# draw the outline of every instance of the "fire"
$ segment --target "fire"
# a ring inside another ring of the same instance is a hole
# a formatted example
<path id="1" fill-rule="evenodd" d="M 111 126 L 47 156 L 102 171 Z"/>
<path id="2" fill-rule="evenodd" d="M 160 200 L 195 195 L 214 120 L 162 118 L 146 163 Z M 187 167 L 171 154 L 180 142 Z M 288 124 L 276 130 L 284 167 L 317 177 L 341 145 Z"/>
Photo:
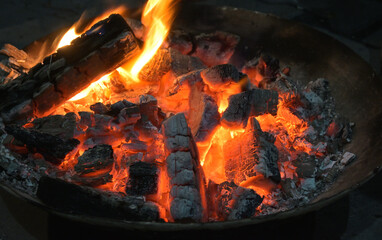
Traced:
<path id="1" fill-rule="evenodd" d="M 157 51 L 161 46 L 168 34 L 172 23 L 174 19 L 175 8 L 174 6 L 176 1 L 172 0 L 149 0 L 144 9 L 141 20 L 143 24 L 147 27 L 146 37 L 141 55 L 137 59 L 128 72 L 132 79 L 139 83 L 139 73 L 144 66 L 151 60 Z"/>
<path id="2" fill-rule="evenodd" d="M 73 26 L 67 31 L 60 41 L 57 48 L 58 49 L 60 48 L 71 44 L 71 41 L 80 36 L 80 34 L 76 33 L 75 27 Z"/>

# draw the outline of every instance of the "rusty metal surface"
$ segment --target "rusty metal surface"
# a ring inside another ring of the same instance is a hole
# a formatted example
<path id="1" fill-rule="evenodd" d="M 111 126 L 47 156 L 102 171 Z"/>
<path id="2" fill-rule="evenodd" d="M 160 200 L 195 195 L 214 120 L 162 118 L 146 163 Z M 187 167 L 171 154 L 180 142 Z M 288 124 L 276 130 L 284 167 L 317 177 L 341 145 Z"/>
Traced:
<path id="1" fill-rule="evenodd" d="M 304 25 L 291 21 L 284 20 L 266 14 L 230 8 L 219 8 L 194 5 L 187 5 L 182 8 L 175 23 L 175 27 L 180 27 L 198 32 L 209 32 L 220 30 L 234 33 L 241 36 L 241 43 L 238 50 L 241 54 L 234 56 L 239 66 L 242 59 L 248 59 L 252 57 L 260 50 L 272 55 L 280 60 L 281 65 L 289 65 L 292 69 L 291 75 L 294 79 L 305 83 L 323 76 L 328 79 L 337 105 L 337 111 L 356 123 L 353 141 L 344 148 L 356 154 L 357 158 L 344 172 L 328 190 L 320 195 L 309 204 L 305 206 L 276 214 L 237 221 L 232 221 L 212 223 L 188 224 L 166 223 L 131 222 L 61 213 L 42 205 L 36 200 L 29 198 L 27 200 L 39 205 L 48 210 L 69 219 L 103 226 L 116 227 L 132 230 L 155 231 L 208 230 L 218 230 L 238 228 L 296 216 L 322 208 L 365 182 L 377 173 L 382 165 L 382 127 L 380 123 L 382 118 L 382 81 L 378 78 L 369 65 L 356 54 L 336 40 Z M 19 195 L 16 191 L 8 187 L 7 190 Z"/>

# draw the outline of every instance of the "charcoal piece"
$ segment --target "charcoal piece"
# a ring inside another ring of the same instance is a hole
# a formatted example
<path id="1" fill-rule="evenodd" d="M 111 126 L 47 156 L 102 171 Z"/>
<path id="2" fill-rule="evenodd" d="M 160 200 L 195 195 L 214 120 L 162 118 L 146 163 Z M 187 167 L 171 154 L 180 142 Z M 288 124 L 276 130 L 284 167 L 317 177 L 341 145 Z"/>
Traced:
<path id="1" fill-rule="evenodd" d="M 315 177 L 316 171 L 316 161 L 314 156 L 311 156 L 305 153 L 304 153 L 300 155 L 299 155 L 295 161 L 294 160 L 293 164 L 296 168 L 296 172 L 299 178 L 308 178 Z"/>
<path id="2" fill-rule="evenodd" d="M 255 213 L 257 208 L 262 202 L 263 198 L 257 194 L 254 190 L 245 188 L 238 186 L 233 182 L 226 181 L 218 185 L 216 192 L 215 199 L 215 203 L 217 211 L 218 217 L 223 220 L 237 220 L 252 217 Z"/>
<path id="3" fill-rule="evenodd" d="M 219 124 L 220 122 L 220 115 L 218 110 L 218 106 L 215 100 L 210 96 L 202 92 L 196 87 L 191 87 L 191 93 L 189 99 L 190 103 L 189 104 L 190 108 L 189 113 L 189 123 L 191 130 L 193 136 L 196 142 L 202 142 L 208 140 L 211 135 Z"/>
<path id="4" fill-rule="evenodd" d="M 140 196 L 123 196 L 115 193 L 111 193 L 84 186 L 80 186 L 66 182 L 65 181 L 44 176 L 40 179 L 36 195 L 46 206 L 66 213 L 91 216 L 113 218 L 124 220 L 139 221 L 159 221 L 159 210 L 157 206 L 150 202 L 145 202 L 144 197 Z"/>
<path id="5" fill-rule="evenodd" d="M 210 88 L 211 89 L 215 91 L 222 91 L 222 88 L 229 88 L 229 85 L 233 83 L 238 83 L 241 78 L 241 74 L 239 72 L 236 68 L 236 67 L 230 64 L 223 64 L 221 65 L 217 65 L 213 67 L 205 69 L 201 73 L 203 80 Z"/>
<path id="6" fill-rule="evenodd" d="M 251 177 L 261 174 L 271 179 L 276 182 L 279 182 L 281 178 L 277 163 L 278 161 L 278 150 L 275 145 L 267 140 L 267 135 L 261 130 L 259 122 L 253 117 L 251 117 L 245 132 L 228 141 L 227 142 L 224 147 L 225 169 L 226 175 L 229 180 L 235 181 L 237 185 Z"/>
<path id="7" fill-rule="evenodd" d="M 190 222 L 199 222 L 202 217 L 202 209 L 199 202 L 193 202 L 187 199 L 179 198 L 175 198 L 171 203 L 170 210 L 172 218 L 177 222 L 189 223 Z"/>
<path id="8" fill-rule="evenodd" d="M 172 137 L 170 137 L 165 140 L 165 148 L 171 152 L 184 151 L 190 151 L 191 149 L 191 145 L 192 145 L 190 137 L 177 135 L 178 136 Z"/>
<path id="9" fill-rule="evenodd" d="M 123 100 L 116 102 L 110 105 L 110 111 L 106 113 L 111 116 L 117 116 L 123 109 L 127 108 L 129 109 L 129 113 L 138 113 L 139 111 L 138 106 L 135 104 L 126 100 Z"/>
<path id="10" fill-rule="evenodd" d="M 28 55 L 25 51 L 21 50 L 10 44 L 4 44 L 4 45 L 0 50 L 0 54 L 3 55 L 8 56 L 9 58 L 7 62 L 7 65 L 11 67 L 12 69 L 16 69 L 21 72 L 28 70 L 34 66 L 36 62 L 36 61 L 32 56 Z"/>
<path id="11" fill-rule="evenodd" d="M 77 173 L 81 175 L 89 173 L 94 172 L 101 169 L 110 168 L 110 171 L 114 161 L 113 152 L 113 148 L 109 145 L 104 144 L 100 145 L 96 145 L 95 147 L 88 149 L 79 157 L 78 158 L 78 162 L 75 166 L 74 168 Z"/>
<path id="12" fill-rule="evenodd" d="M 94 114 L 90 112 L 86 112 L 82 111 L 77 113 L 80 117 L 80 121 L 79 122 L 80 126 L 84 127 L 88 127 L 92 126 L 95 120 L 94 119 Z"/>
<path id="13" fill-rule="evenodd" d="M 318 95 L 323 101 L 325 101 L 329 98 L 330 92 L 329 85 L 329 81 L 323 78 L 322 78 L 317 79 L 317 80 L 309 82 L 306 88 L 308 91 L 312 91 Z"/>
<path id="14" fill-rule="evenodd" d="M 278 96 L 278 92 L 272 90 L 258 89 L 254 89 L 230 96 L 229 100 L 229 104 L 227 108 L 224 112 L 221 120 L 224 125 L 231 126 L 246 126 L 248 118 L 254 116 L 258 116 L 264 114 L 268 114 L 277 115 Z"/>
<path id="15" fill-rule="evenodd" d="M 90 85 L 91 83 L 120 66 L 139 53 L 139 47 L 137 41 L 129 27 L 120 15 L 114 14 L 108 18 L 98 23 L 80 37 L 72 41 L 71 45 L 60 48 L 57 52 L 49 56 L 30 70 L 27 74 L 21 75 L 18 79 L 0 87 L 0 112 L 6 122 L 13 122 L 15 119 L 21 122 L 28 118 L 35 117 L 42 117 L 50 114 L 60 105 Z M 10 111 L 25 101 L 32 101 L 32 111 L 27 113 L 21 109 L 17 112 L 10 114 Z M 22 84 L 33 79 L 36 84 Z"/>
<path id="16" fill-rule="evenodd" d="M 224 64 L 228 63 L 231 57 L 234 53 L 236 46 L 241 38 L 236 35 L 220 31 L 216 31 L 216 32 L 208 34 L 200 34 L 195 37 L 195 50 L 192 55 L 197 57 L 201 59 L 204 64 L 208 66 L 212 66 L 220 64 Z"/>
<path id="17" fill-rule="evenodd" d="M 165 74 L 171 71 L 172 76 L 176 78 L 177 77 L 192 71 L 204 68 L 204 64 L 198 59 L 194 57 L 186 55 L 183 55 L 174 49 L 160 49 L 148 63 L 143 68 L 139 74 L 139 78 L 144 81 L 151 82 L 159 82 Z"/>
<path id="18" fill-rule="evenodd" d="M 158 180 L 158 168 L 155 163 L 140 162 L 136 162 L 131 164 L 129 170 L 129 180 L 126 189 L 126 194 L 139 195 L 144 195 L 155 194 L 158 188 L 157 184 Z"/>
<path id="19" fill-rule="evenodd" d="M 253 217 L 256 211 L 256 208 L 262 203 L 263 199 L 260 195 L 259 195 L 253 190 L 240 187 L 238 187 L 234 193 L 234 195 L 235 203 L 232 210 L 227 219 L 228 220 L 238 220 Z"/>
<path id="20" fill-rule="evenodd" d="M 32 121 L 32 125 L 31 129 L 36 130 L 40 132 L 50 134 L 59 137 L 63 139 L 70 139 L 76 136 L 79 131 L 77 128 L 77 119 L 75 113 L 69 113 L 63 116 L 61 115 L 54 115 L 46 117 L 41 118 L 37 118 Z"/>
<path id="21" fill-rule="evenodd" d="M 130 125 L 135 124 L 141 119 L 141 115 L 139 111 L 139 107 L 137 106 L 133 106 L 124 108 L 119 112 L 118 117 L 118 123 L 122 125 Z"/>
<path id="22" fill-rule="evenodd" d="M 139 101 L 139 108 L 142 118 L 147 118 L 147 120 L 151 122 L 154 126 L 159 127 L 160 125 L 160 123 L 158 115 L 158 103 L 155 97 L 147 94 L 145 95 L 141 95 Z"/>
<path id="23" fill-rule="evenodd" d="M 188 136 L 189 132 L 189 130 L 185 116 L 181 113 L 179 113 L 169 118 L 163 122 L 162 127 L 162 131 L 165 137 L 174 137 L 178 135 Z"/>
<path id="24" fill-rule="evenodd" d="M 148 148 L 148 147 L 145 142 L 144 142 L 137 140 L 132 140 L 131 142 L 122 144 L 121 147 L 122 150 L 125 151 L 133 153 L 142 152 L 147 152 Z"/>
<path id="25" fill-rule="evenodd" d="M 291 198 L 298 199 L 300 196 L 299 192 L 297 190 L 296 184 L 292 179 L 288 178 L 281 180 L 280 184 L 281 184 L 282 189 L 286 196 L 286 197 Z"/>
<path id="26" fill-rule="evenodd" d="M 106 114 L 109 110 L 110 112 L 110 108 L 103 104 L 104 103 L 99 102 L 97 103 L 96 103 L 90 106 L 90 109 L 96 114 Z"/>
<path id="27" fill-rule="evenodd" d="M 166 158 L 168 175 L 172 178 L 176 177 L 177 174 L 184 170 L 188 170 L 192 171 L 194 168 L 194 162 L 193 160 L 190 152 L 183 152 L 177 151 L 179 152 L 172 153 Z"/>
<path id="28" fill-rule="evenodd" d="M 341 164 L 345 166 L 351 163 L 356 157 L 356 155 L 352 153 L 348 152 L 345 152 L 343 155 L 341 160 L 340 161 Z"/>
<path id="29" fill-rule="evenodd" d="M 174 30 L 170 32 L 167 40 L 168 44 L 169 47 L 177 50 L 182 54 L 186 55 L 190 53 L 193 49 L 193 45 L 192 41 L 193 41 L 191 34 L 185 32 L 181 30 Z"/>
<path id="30" fill-rule="evenodd" d="M 302 94 L 301 90 L 297 84 L 290 77 L 282 76 L 273 81 L 270 81 L 260 82 L 260 87 L 266 89 L 277 91 L 282 96 L 285 103 L 296 105 L 300 104 L 299 102 Z"/>
<path id="31" fill-rule="evenodd" d="M 113 176 L 109 174 L 110 170 L 109 172 L 103 173 L 93 176 L 85 176 L 75 175 L 71 177 L 71 181 L 76 183 L 77 184 L 87 186 L 95 187 L 106 184 L 107 183 L 112 181 Z"/>
<path id="32" fill-rule="evenodd" d="M 64 159 L 66 155 L 76 147 L 80 142 L 80 141 L 76 139 L 72 139 L 64 140 L 56 136 L 46 133 L 42 133 L 38 131 L 21 128 L 13 126 L 6 126 L 5 131 L 9 134 L 13 136 L 18 140 L 22 142 L 27 146 L 30 151 L 34 152 L 38 152 L 44 156 L 45 160 L 57 165 L 61 163 Z"/>

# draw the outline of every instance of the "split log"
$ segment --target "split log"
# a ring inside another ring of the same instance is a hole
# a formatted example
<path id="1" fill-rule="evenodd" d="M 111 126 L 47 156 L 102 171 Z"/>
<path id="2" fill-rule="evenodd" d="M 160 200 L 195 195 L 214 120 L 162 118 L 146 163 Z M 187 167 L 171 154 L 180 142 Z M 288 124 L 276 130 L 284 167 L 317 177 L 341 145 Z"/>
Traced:
<path id="1" fill-rule="evenodd" d="M 202 69 L 205 67 L 204 65 L 198 58 L 182 54 L 176 50 L 171 48 L 169 49 L 159 49 L 152 59 L 145 65 L 139 74 L 139 78 L 144 81 L 151 82 L 159 82 L 165 74 L 170 72 L 174 79 L 179 76 L 190 72 L 195 70 Z"/>
<path id="2" fill-rule="evenodd" d="M 220 115 L 218 111 L 218 106 L 215 100 L 210 96 L 204 93 L 197 87 L 193 85 L 189 98 L 189 104 L 190 108 L 189 113 L 189 123 L 191 130 L 193 136 L 196 142 L 202 142 L 208 140 L 210 136 L 214 131 L 220 122 Z"/>
<path id="3" fill-rule="evenodd" d="M 249 124 L 244 133 L 228 141 L 227 142 L 224 147 L 225 170 L 228 180 L 233 181 L 238 184 L 260 174 L 277 182 L 279 182 L 281 178 L 277 162 L 278 162 L 278 150 L 273 142 L 268 141 L 275 139 L 270 139 L 269 135 L 261 130 L 260 125 L 256 118 L 252 117 L 249 121 Z"/>
<path id="4" fill-rule="evenodd" d="M 40 180 L 36 195 L 46 206 L 66 213 L 102 217 L 114 218 L 123 220 L 140 221 L 159 221 L 159 210 L 157 205 L 151 202 L 145 201 L 144 196 L 124 196 L 113 193 L 107 192 L 92 188 L 83 186 L 79 186 L 62 180 L 48 177 L 42 177 Z"/>
<path id="5" fill-rule="evenodd" d="M 46 161 L 48 161 L 54 164 L 60 164 L 64 160 L 65 156 L 77 146 L 81 142 L 77 139 L 73 139 L 64 140 L 56 136 L 46 133 L 38 132 L 40 131 L 26 129 L 13 126 L 6 126 L 5 129 L 6 132 L 25 144 L 29 149 L 30 152 L 37 152 L 43 155 Z"/>
<path id="6" fill-rule="evenodd" d="M 201 222 L 203 215 L 203 208 L 201 203 L 200 190 L 202 178 L 201 174 L 199 170 L 199 166 L 196 146 L 192 139 L 192 136 L 187 124 L 184 114 L 176 114 L 163 122 L 162 127 L 162 132 L 165 138 L 168 155 L 166 159 L 167 173 L 170 179 L 171 193 L 171 197 L 170 210 L 172 218 L 177 222 Z M 191 194 L 186 194 L 182 188 L 187 189 Z"/>
<path id="7" fill-rule="evenodd" d="M 78 162 L 74 168 L 76 172 L 80 175 L 96 172 L 99 170 L 107 169 L 110 173 L 114 161 L 113 152 L 113 148 L 109 145 L 104 144 L 100 145 L 97 145 L 94 147 L 86 150 L 82 155 L 78 157 Z"/>
<path id="8" fill-rule="evenodd" d="M 223 114 L 222 119 L 222 124 L 229 126 L 239 126 L 241 125 L 246 126 L 248 118 L 252 116 L 257 116 L 270 113 L 268 114 L 277 115 L 278 95 L 277 91 L 261 89 L 254 89 L 230 96 L 229 101 L 229 105 Z"/>
<path id="9" fill-rule="evenodd" d="M 0 109 L 1 115 L 5 122 L 11 122 L 16 120 L 23 121 L 34 116 L 40 117 L 53 112 L 55 108 L 63 103 L 88 86 L 94 81 L 125 63 L 135 56 L 139 51 L 138 43 L 131 30 L 124 20 L 120 15 L 114 14 L 108 18 L 96 24 L 89 30 L 80 37 L 72 41 L 71 45 L 66 46 L 59 49 L 52 55 L 44 59 L 43 63 L 37 65 L 31 69 L 27 75 L 21 76 L 8 84 L 1 86 L 0 91 L 1 100 Z"/>
<path id="10" fill-rule="evenodd" d="M 216 31 L 216 32 L 208 34 L 201 34 L 195 37 L 195 44 L 194 48 L 195 50 L 192 55 L 200 58 L 203 63 L 209 67 L 214 66 L 220 64 L 227 64 L 234 53 L 236 46 L 239 43 L 240 37 L 236 35 L 220 31 Z"/>
<path id="11" fill-rule="evenodd" d="M 158 189 L 157 182 L 158 184 L 158 168 L 155 163 L 140 162 L 136 162 L 131 164 L 129 170 L 129 179 L 128 183 L 126 187 L 126 193 L 133 195 L 144 195 L 155 194 Z"/>
<path id="12" fill-rule="evenodd" d="M 262 202 L 263 198 L 257 194 L 254 190 L 245 188 L 237 185 L 233 182 L 226 181 L 222 183 L 215 186 L 216 189 L 212 191 L 209 188 L 209 192 L 213 192 L 215 193 L 212 197 L 213 201 L 210 201 L 215 207 L 216 214 L 219 220 L 236 220 L 249 218 L 255 215 L 256 209 Z M 212 186 L 211 184 L 208 185 Z"/>

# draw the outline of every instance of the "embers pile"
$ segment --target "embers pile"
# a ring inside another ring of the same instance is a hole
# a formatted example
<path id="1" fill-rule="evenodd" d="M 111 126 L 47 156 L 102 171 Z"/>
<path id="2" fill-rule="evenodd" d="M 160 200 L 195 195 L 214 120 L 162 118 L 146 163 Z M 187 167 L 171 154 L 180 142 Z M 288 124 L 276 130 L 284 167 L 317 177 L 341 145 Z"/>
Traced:
<path id="1" fill-rule="evenodd" d="M 328 80 L 319 79 L 304 86 L 299 85 L 289 76 L 290 68 L 281 69 L 278 60 L 266 55 L 261 55 L 241 66 L 232 66 L 230 60 L 239 41 L 239 36 L 222 32 L 194 35 L 177 30 L 171 33 L 164 45 L 144 67 L 139 74 L 140 82 L 134 82 L 119 68 L 139 53 L 140 44 L 136 37 L 143 28 L 131 29 L 120 15 L 113 15 L 98 23 L 68 46 L 61 48 L 36 66 L 17 65 L 17 58 L 29 59 L 25 53 L 9 46 L 3 52 L 11 57 L 1 65 L 6 77 L 0 89 L 1 97 L 0 110 L 4 132 L 0 149 L 0 180 L 38 199 L 48 206 L 64 211 L 130 220 L 156 221 L 196 222 L 234 220 L 272 213 L 308 203 L 337 177 L 345 166 L 355 158 L 354 154 L 341 152 L 343 145 L 351 140 L 351 124 L 334 112 L 334 101 L 330 95 Z M 99 81 L 103 84 L 101 90 L 93 85 Z"/>

